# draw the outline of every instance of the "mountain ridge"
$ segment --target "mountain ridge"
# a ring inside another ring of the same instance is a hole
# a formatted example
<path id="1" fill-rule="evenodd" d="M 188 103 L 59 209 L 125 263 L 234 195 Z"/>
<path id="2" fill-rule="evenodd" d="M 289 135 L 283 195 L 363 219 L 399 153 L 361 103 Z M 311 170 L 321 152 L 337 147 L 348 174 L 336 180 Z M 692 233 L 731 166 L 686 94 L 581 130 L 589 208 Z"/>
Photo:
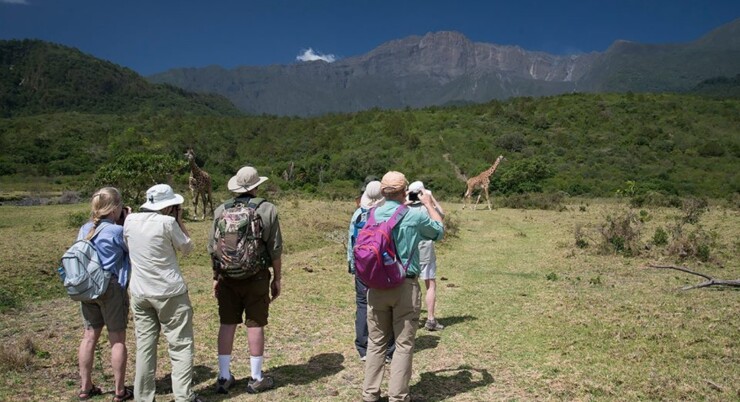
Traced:
<path id="1" fill-rule="evenodd" d="M 518 46 L 473 42 L 460 32 L 441 31 L 386 41 L 365 54 L 350 57 L 331 63 L 316 61 L 296 64 L 261 66 L 240 66 L 216 71 L 212 66 L 201 68 L 173 69 L 147 77 L 153 83 L 167 83 L 197 92 L 215 92 L 228 98 L 240 109 L 248 113 L 305 116 L 336 112 L 352 112 L 376 107 L 389 109 L 443 105 L 451 102 L 474 103 L 517 96 L 544 96 L 574 92 L 652 92 L 689 90 L 704 80 L 720 76 L 734 76 L 740 69 L 740 19 L 714 29 L 695 41 L 677 44 L 647 44 L 618 40 L 603 52 L 593 52 L 574 55 L 555 55 L 539 51 L 528 51 Z"/>

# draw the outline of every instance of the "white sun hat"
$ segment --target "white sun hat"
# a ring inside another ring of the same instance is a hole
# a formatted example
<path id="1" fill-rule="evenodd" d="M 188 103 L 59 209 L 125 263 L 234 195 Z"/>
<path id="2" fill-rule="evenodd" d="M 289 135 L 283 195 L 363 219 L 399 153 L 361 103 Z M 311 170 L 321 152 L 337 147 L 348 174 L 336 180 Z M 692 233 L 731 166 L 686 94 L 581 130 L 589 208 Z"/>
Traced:
<path id="1" fill-rule="evenodd" d="M 180 195 L 175 193 L 169 184 L 157 184 L 148 189 L 146 193 L 147 201 L 140 207 L 152 211 L 158 211 L 169 206 L 181 204 L 184 202 L 184 198 Z"/>

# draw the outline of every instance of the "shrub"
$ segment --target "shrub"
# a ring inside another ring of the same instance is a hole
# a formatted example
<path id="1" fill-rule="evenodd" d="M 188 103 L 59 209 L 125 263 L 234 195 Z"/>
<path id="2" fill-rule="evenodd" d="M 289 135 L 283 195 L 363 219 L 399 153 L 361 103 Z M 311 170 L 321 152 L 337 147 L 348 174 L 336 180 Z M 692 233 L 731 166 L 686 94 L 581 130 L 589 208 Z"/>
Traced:
<path id="1" fill-rule="evenodd" d="M 0 312 L 7 311 L 5 310 L 16 308 L 20 306 L 20 303 L 15 294 L 5 289 L 0 288 Z"/>
<path id="2" fill-rule="evenodd" d="M 27 370 L 32 367 L 33 357 L 36 353 L 36 348 L 32 340 L 29 336 L 26 336 L 17 343 L 5 343 L 0 346 L 0 367 L 5 371 L 16 371 Z"/>
<path id="3" fill-rule="evenodd" d="M 70 213 L 67 217 L 67 227 L 72 228 L 79 228 L 89 220 L 90 220 L 90 212 L 76 212 Z"/>
<path id="4" fill-rule="evenodd" d="M 454 212 L 446 214 L 444 218 L 445 238 L 453 238 L 458 237 L 459 229 L 459 221 L 458 212 L 454 210 Z"/>
<path id="5" fill-rule="evenodd" d="M 668 244 L 668 234 L 662 227 L 657 227 L 653 236 L 653 244 L 657 246 L 662 246 Z"/>
<path id="6" fill-rule="evenodd" d="M 688 233 L 684 230 L 684 226 L 679 221 L 672 229 L 672 239 L 667 249 L 669 255 L 677 256 L 681 259 L 686 259 L 695 258 L 703 262 L 708 262 L 712 257 L 712 248 L 715 247 L 717 234 L 713 232 L 704 230 L 702 227 L 698 226 L 692 231 Z"/>
<path id="7" fill-rule="evenodd" d="M 682 205 L 682 200 L 678 196 L 655 191 L 651 191 L 635 195 L 630 198 L 630 206 L 634 208 L 645 207 L 667 207 L 680 208 Z"/>
<path id="8" fill-rule="evenodd" d="M 708 201 L 704 198 L 689 197 L 683 201 L 682 210 L 683 213 L 682 222 L 694 224 L 698 222 L 702 214 L 708 210 Z"/>
<path id="9" fill-rule="evenodd" d="M 639 255 L 643 247 L 640 241 L 640 232 L 643 224 L 633 211 L 629 211 L 621 215 L 615 217 L 607 216 L 607 222 L 601 225 L 598 230 L 601 236 L 601 241 L 599 245 L 599 250 L 603 253 L 607 254 L 612 253 L 622 254 L 626 256 L 635 256 Z"/>
<path id="10" fill-rule="evenodd" d="M 588 247 L 589 243 L 588 242 L 588 237 L 584 228 L 582 224 L 578 223 L 575 228 L 575 244 L 577 247 L 582 249 Z"/>

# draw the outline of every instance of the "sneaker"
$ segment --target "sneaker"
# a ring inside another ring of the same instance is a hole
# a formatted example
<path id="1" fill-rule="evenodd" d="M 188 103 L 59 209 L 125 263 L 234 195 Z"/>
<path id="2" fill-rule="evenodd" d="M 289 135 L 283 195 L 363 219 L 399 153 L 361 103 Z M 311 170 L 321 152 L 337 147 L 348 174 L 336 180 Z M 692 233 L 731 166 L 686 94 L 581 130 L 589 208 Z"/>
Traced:
<path id="1" fill-rule="evenodd" d="M 247 391 L 248 393 L 253 394 L 259 393 L 270 389 L 274 387 L 274 379 L 270 376 L 263 376 L 262 380 L 258 381 L 250 378 L 248 382 Z"/>
<path id="2" fill-rule="evenodd" d="M 361 356 L 360 359 L 361 361 L 365 362 L 366 360 L 366 356 Z"/>
<path id="3" fill-rule="evenodd" d="M 438 331 L 444 329 L 444 326 L 440 324 L 435 320 L 427 320 L 425 324 L 425 328 L 429 331 Z"/>
<path id="4" fill-rule="evenodd" d="M 390 364 L 392 360 L 392 357 L 390 356 L 386 356 L 385 359 L 385 364 Z"/>
<path id="5" fill-rule="evenodd" d="M 229 389 L 235 384 L 235 379 L 233 375 L 232 376 L 231 374 L 229 379 L 222 378 L 218 378 L 216 385 L 216 393 L 221 394 L 228 394 Z"/>

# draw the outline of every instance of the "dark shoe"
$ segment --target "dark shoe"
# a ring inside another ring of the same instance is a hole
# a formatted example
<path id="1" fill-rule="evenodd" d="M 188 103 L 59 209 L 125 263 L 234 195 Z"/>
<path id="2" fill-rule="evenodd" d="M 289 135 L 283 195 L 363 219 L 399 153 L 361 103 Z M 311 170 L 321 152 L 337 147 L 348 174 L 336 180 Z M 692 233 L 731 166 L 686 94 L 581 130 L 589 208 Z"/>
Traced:
<path id="1" fill-rule="evenodd" d="M 248 393 L 253 394 L 259 393 L 270 389 L 274 387 L 274 379 L 270 376 L 263 376 L 262 380 L 258 381 L 250 378 L 248 382 L 247 391 Z"/>
<path id="2" fill-rule="evenodd" d="M 230 375 L 229 379 L 222 378 L 218 378 L 217 380 L 216 387 L 216 393 L 221 394 L 228 394 L 229 389 L 235 384 L 235 380 L 234 376 L 230 374 Z"/>
<path id="3" fill-rule="evenodd" d="M 427 320 L 425 324 L 425 328 L 429 331 L 439 331 L 445 328 L 444 327 L 444 326 L 438 323 L 435 318 L 435 320 Z"/>
<path id="4" fill-rule="evenodd" d="M 124 401 L 133 400 L 134 399 L 133 388 L 129 387 L 125 387 L 124 389 L 124 393 L 120 395 L 114 395 L 113 400 L 113 402 L 120 402 Z"/>
<path id="5" fill-rule="evenodd" d="M 192 400 L 191 402 L 206 402 L 206 400 L 201 397 L 197 395 L 195 395 Z"/>
<path id="6" fill-rule="evenodd" d="M 98 395 L 102 395 L 102 391 L 100 388 L 93 385 L 90 390 L 84 391 L 80 391 L 78 395 L 79 400 L 87 400 L 93 397 Z"/>

